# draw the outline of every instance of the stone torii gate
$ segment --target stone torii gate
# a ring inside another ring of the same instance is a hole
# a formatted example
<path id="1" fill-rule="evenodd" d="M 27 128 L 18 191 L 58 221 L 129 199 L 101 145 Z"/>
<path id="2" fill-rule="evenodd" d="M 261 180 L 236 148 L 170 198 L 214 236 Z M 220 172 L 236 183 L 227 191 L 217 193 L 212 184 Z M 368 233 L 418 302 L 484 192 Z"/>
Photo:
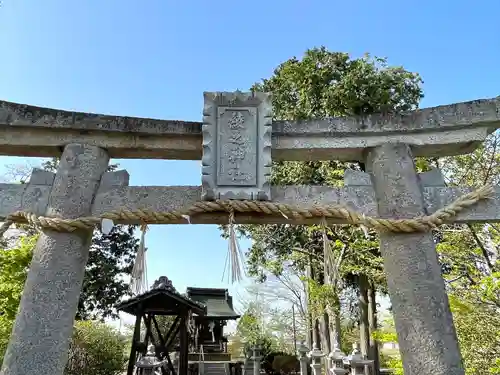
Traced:
<path id="1" fill-rule="evenodd" d="M 462 360 L 433 240 L 428 229 L 443 222 L 500 222 L 500 187 L 473 192 L 469 187 L 444 187 L 436 173 L 416 174 L 413 156 L 446 156 L 470 152 L 500 125 L 500 99 L 480 100 L 414 111 L 405 114 L 301 121 L 273 121 L 270 95 L 239 93 L 205 93 L 203 123 L 157 120 L 78 113 L 0 102 L 0 154 L 17 156 L 62 157 L 56 174 L 35 169 L 28 184 L 0 184 L 0 218 L 7 222 L 30 221 L 43 229 L 36 247 L 10 341 L 0 375 L 63 375 L 93 227 L 104 217 L 120 223 L 226 224 L 233 215 L 236 223 L 280 223 L 301 224 L 316 223 L 325 218 L 328 223 L 364 224 L 378 229 L 405 372 L 409 375 L 464 375 Z M 272 155 L 273 160 L 363 160 L 369 173 L 347 173 L 345 187 L 305 186 L 270 186 L 268 181 Z M 202 186 L 129 186 L 127 171 L 105 172 L 110 158 L 202 160 Z"/>

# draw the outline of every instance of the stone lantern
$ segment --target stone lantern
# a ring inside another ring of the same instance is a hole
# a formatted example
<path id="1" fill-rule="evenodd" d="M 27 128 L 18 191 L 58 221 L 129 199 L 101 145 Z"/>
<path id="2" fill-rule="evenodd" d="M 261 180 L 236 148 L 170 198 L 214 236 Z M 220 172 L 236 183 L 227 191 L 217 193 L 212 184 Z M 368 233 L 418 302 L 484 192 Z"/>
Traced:
<path id="1" fill-rule="evenodd" d="M 167 362 L 167 360 L 161 361 L 156 358 L 154 345 L 150 344 L 148 347 L 146 355 L 141 358 L 135 365 L 138 370 L 138 375 L 154 375 L 161 371 L 161 369 Z"/>
<path id="2" fill-rule="evenodd" d="M 336 375 L 346 375 L 349 371 L 344 368 L 344 363 L 346 359 L 346 355 L 340 350 L 337 343 L 336 342 L 332 351 L 328 356 L 331 368 L 331 372 Z"/>
<path id="3" fill-rule="evenodd" d="M 305 344 L 303 340 L 297 349 L 300 365 L 300 374 L 303 375 L 307 375 L 308 371 L 307 370 L 307 365 L 308 359 L 307 357 L 309 350 Z"/>
<path id="4" fill-rule="evenodd" d="M 253 368 L 253 375 L 260 375 L 261 360 L 262 358 L 260 354 L 260 347 L 258 343 L 253 346 L 253 355 L 252 357 L 254 365 Z"/>
<path id="5" fill-rule="evenodd" d="M 351 368 L 351 375 L 365 375 L 365 366 L 373 366 L 374 361 L 365 359 L 362 355 L 359 349 L 359 344 L 354 342 L 353 346 L 353 350 L 350 356 L 349 355 L 349 360 Z"/>
<path id="6" fill-rule="evenodd" d="M 324 357 L 324 353 L 320 350 L 318 349 L 317 344 L 318 343 L 313 343 L 313 350 L 309 352 L 308 356 L 311 358 L 311 363 L 312 375 L 321 375 L 321 371 L 322 363 L 321 358 Z"/>

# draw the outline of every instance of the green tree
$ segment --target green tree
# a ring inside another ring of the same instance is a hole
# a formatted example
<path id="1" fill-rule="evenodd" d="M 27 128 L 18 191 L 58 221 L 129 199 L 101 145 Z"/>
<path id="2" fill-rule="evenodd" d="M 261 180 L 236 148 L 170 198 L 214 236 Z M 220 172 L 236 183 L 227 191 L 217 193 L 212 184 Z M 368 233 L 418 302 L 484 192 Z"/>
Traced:
<path id="1" fill-rule="evenodd" d="M 397 343 L 398 341 L 397 335 L 392 316 L 388 316 L 384 321 L 381 327 L 375 332 L 373 334 L 376 338 L 378 342 L 383 343 Z M 393 369 L 395 375 L 404 375 L 402 361 L 399 352 L 395 353 L 396 352 L 387 353 L 381 352 L 381 366 Z"/>
<path id="2" fill-rule="evenodd" d="M 500 317 L 499 310 L 488 303 L 473 302 L 468 298 L 460 297 L 450 294 L 450 304 L 464 362 L 467 375 L 500 375 Z M 476 290 L 471 292 L 472 299 L 476 299 L 481 294 L 486 301 L 495 301 L 494 304 L 498 303 L 500 298 L 500 274 L 496 274 L 481 283 L 480 292 Z M 381 343 L 390 342 L 397 342 L 397 336 L 392 317 L 386 320 L 386 325 L 374 334 Z M 390 355 L 384 355 L 386 366 L 395 369 L 398 375 L 403 375 L 401 357 L 397 352 Z"/>
<path id="3" fill-rule="evenodd" d="M 94 231 L 87 265 L 78 307 L 77 319 L 98 319 L 113 318 L 117 317 L 114 307 L 126 296 L 130 296 L 128 280 L 124 278 L 131 275 L 134 262 L 139 246 L 138 240 L 134 235 L 135 228 L 132 226 L 116 225 L 109 234 L 103 234 L 98 229 Z"/>
<path id="4" fill-rule="evenodd" d="M 231 355 L 231 359 L 234 361 L 244 357 L 244 344 L 241 338 L 236 334 L 233 334 L 228 337 L 228 351 Z"/>
<path id="5" fill-rule="evenodd" d="M 12 249 L 0 249 L 0 367 L 8 343 L 24 286 L 32 256 L 33 249 L 38 236 L 23 237 Z"/>
<path id="6" fill-rule="evenodd" d="M 492 222 L 485 224 L 455 225 L 444 226 L 436 233 L 437 249 L 445 280 L 467 375 L 492 374 L 500 374 L 500 290 L 500 227 Z M 497 131 L 489 136 L 479 148 L 470 154 L 443 158 L 431 161 L 442 170 L 448 185 L 454 186 L 465 185 L 478 187 L 488 183 L 498 185 L 500 181 L 500 133 Z"/>
<path id="7" fill-rule="evenodd" d="M 237 329 L 238 334 L 242 338 L 245 343 L 252 345 L 257 345 L 259 341 L 261 341 L 263 337 L 263 332 L 264 332 L 261 320 L 257 314 L 251 306 L 241 317 L 238 322 Z"/>
<path id="8" fill-rule="evenodd" d="M 76 323 L 74 334 L 69 353 L 70 360 L 65 373 L 69 375 L 74 374 L 95 374 L 110 375 L 122 373 L 124 361 L 124 352 L 126 344 L 125 339 L 111 328 L 101 323 L 90 321 L 80 321 Z M 20 237 L 14 247 L 0 249 L 0 367 L 7 347 L 17 312 L 38 235 Z"/>
<path id="9" fill-rule="evenodd" d="M 484 303 L 475 303 L 470 301 L 470 299 L 457 298 L 454 294 L 450 294 L 450 301 L 462 355 L 463 356 L 467 375 L 500 374 L 500 309 L 492 307 L 488 302 Z M 485 300 L 490 301 L 494 299 L 496 304 L 500 302 L 500 273 L 496 273 L 492 278 L 482 280 L 481 284 L 482 294 Z M 476 290 L 474 298 L 478 295 Z"/>
<path id="10" fill-rule="evenodd" d="M 345 53 L 331 52 L 323 47 L 307 50 L 302 59 L 292 58 L 277 67 L 272 77 L 254 85 L 251 90 L 273 93 L 274 119 L 298 120 L 334 116 L 364 115 L 415 109 L 422 97 L 421 80 L 419 76 L 400 67 L 389 67 L 386 60 L 368 55 L 355 59 Z M 335 321 L 336 331 L 340 330 L 339 310 L 340 306 L 339 295 L 343 285 L 355 286 L 361 275 L 367 278 L 372 287 L 379 282 L 383 273 L 375 235 L 343 226 L 325 229 L 319 226 L 262 225 L 258 226 L 245 225 L 239 227 L 240 233 L 251 238 L 253 243 L 248 255 L 248 268 L 250 275 L 264 279 L 268 271 L 279 275 L 285 262 L 290 262 L 303 273 L 309 268 L 309 275 L 318 285 L 329 284 L 330 293 L 316 289 L 321 297 L 328 296 L 327 300 L 309 295 L 310 300 L 317 299 L 318 310 L 328 310 L 331 314 L 323 314 L 323 327 L 328 327 L 331 320 Z M 339 186 L 343 184 L 343 176 L 346 168 L 360 169 L 364 166 L 354 162 L 324 161 L 296 162 L 273 162 L 272 183 L 276 185 L 300 185 L 305 184 Z M 323 230 L 332 244 L 332 250 L 338 269 L 325 276 Z M 328 347 L 328 331 L 323 328 L 323 340 Z"/>
<path id="11" fill-rule="evenodd" d="M 243 343 L 243 354 L 247 357 L 251 355 L 251 351 L 254 347 L 258 346 L 263 357 L 276 350 L 278 347 L 276 339 L 269 330 L 264 321 L 258 304 L 254 302 L 250 302 L 245 312 L 238 321 L 236 335 Z"/>
<path id="12" fill-rule="evenodd" d="M 113 328 L 103 323 L 92 321 L 77 321 L 75 326 L 71 343 L 68 355 L 68 360 L 64 374 L 67 375 L 118 375 L 123 373 L 127 357 L 126 349 L 127 345 L 127 341 L 125 337 L 121 335 Z"/>
<path id="13" fill-rule="evenodd" d="M 84 280 L 78 306 L 77 319 L 101 319 L 118 317 L 113 307 L 125 296 L 129 295 L 129 285 L 125 278 L 131 274 L 134 262 L 139 246 L 139 241 L 134 235 L 136 226 L 116 225 L 109 234 L 103 234 L 99 229 L 94 231 Z M 42 166 L 45 170 L 56 172 L 59 160 L 55 158 L 45 162 Z M 107 171 L 115 171 L 119 165 L 110 165 Z"/>

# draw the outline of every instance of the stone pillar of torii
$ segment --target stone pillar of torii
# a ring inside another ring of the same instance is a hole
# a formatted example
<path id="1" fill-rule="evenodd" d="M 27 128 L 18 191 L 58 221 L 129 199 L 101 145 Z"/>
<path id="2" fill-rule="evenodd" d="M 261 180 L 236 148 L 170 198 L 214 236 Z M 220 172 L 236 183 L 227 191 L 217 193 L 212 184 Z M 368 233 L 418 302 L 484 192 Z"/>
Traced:
<path id="1" fill-rule="evenodd" d="M 419 110 L 403 114 L 272 122 L 271 98 L 269 94 L 236 93 L 205 93 L 203 123 L 145 119 L 78 113 L 0 102 L 0 154 L 17 156 L 62 157 L 56 174 L 35 169 L 28 184 L 0 184 L 0 218 L 7 223 L 29 221 L 41 229 L 11 337 L 0 375 L 62 375 L 64 369 L 93 228 L 104 219 L 126 224 L 166 223 L 179 224 L 275 223 L 304 224 L 324 222 L 331 224 L 363 224 L 379 230 L 381 247 L 404 368 L 407 375 L 464 375 L 462 360 L 434 244 L 429 229 L 443 221 L 460 223 L 500 221 L 500 187 L 485 188 L 473 193 L 470 187 L 443 187 L 427 174 L 417 174 L 413 160 L 415 156 L 437 157 L 471 152 L 500 126 L 500 98 L 475 101 Z M 127 171 L 105 172 L 110 158 L 202 160 L 202 186 L 128 186 L 129 177 Z M 367 173 L 346 175 L 346 186 L 339 188 L 323 186 L 270 186 L 269 177 L 272 160 L 335 160 L 365 162 Z"/>

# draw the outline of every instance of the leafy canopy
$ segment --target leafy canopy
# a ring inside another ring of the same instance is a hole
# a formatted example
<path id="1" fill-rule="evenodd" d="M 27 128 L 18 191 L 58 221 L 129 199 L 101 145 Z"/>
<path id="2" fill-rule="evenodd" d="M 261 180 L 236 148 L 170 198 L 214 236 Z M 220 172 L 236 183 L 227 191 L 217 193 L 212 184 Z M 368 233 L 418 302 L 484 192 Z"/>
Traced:
<path id="1" fill-rule="evenodd" d="M 32 256 L 33 249 L 37 239 L 37 236 L 23 238 L 18 242 L 16 246 L 10 249 L 0 249 L 0 364 L 6 350 L 19 304 L 26 279 Z"/>
<path id="2" fill-rule="evenodd" d="M 284 120 L 298 120 L 336 116 L 346 116 L 411 110 L 416 108 L 423 95 L 421 87 L 422 81 L 419 75 L 398 67 L 389 66 L 385 59 L 366 55 L 360 58 L 351 58 L 348 54 L 329 51 L 324 47 L 307 50 L 301 60 L 294 57 L 281 64 L 276 68 L 272 77 L 254 85 L 251 90 L 272 92 L 274 118 Z M 254 242 L 248 254 L 248 269 L 250 274 L 264 280 L 268 271 L 278 275 L 281 271 L 283 262 L 290 262 L 302 271 L 308 262 L 308 257 L 312 257 L 317 273 L 321 275 L 323 250 L 322 232 L 318 226 L 261 225 L 257 226 L 243 225 L 239 227 L 240 233 L 251 238 Z M 378 281 L 383 273 L 375 238 L 371 235 L 367 238 L 362 231 L 339 227 L 328 232 L 328 238 L 334 242 L 333 249 L 337 257 L 344 246 L 342 265 L 345 274 L 367 273 Z M 339 186 L 343 184 L 343 176 L 346 168 L 359 168 L 358 163 L 348 163 L 336 161 L 313 161 L 309 162 L 273 162 L 272 183 L 276 185 L 301 185 L 305 184 Z M 354 253 L 365 248 L 364 255 Z"/>
<path id="3" fill-rule="evenodd" d="M 68 355 L 68 360 L 64 374 L 67 375 L 116 375 L 122 373 L 128 356 L 126 352 L 127 340 L 114 329 L 103 323 L 92 321 L 79 321 L 76 322 Z"/>

